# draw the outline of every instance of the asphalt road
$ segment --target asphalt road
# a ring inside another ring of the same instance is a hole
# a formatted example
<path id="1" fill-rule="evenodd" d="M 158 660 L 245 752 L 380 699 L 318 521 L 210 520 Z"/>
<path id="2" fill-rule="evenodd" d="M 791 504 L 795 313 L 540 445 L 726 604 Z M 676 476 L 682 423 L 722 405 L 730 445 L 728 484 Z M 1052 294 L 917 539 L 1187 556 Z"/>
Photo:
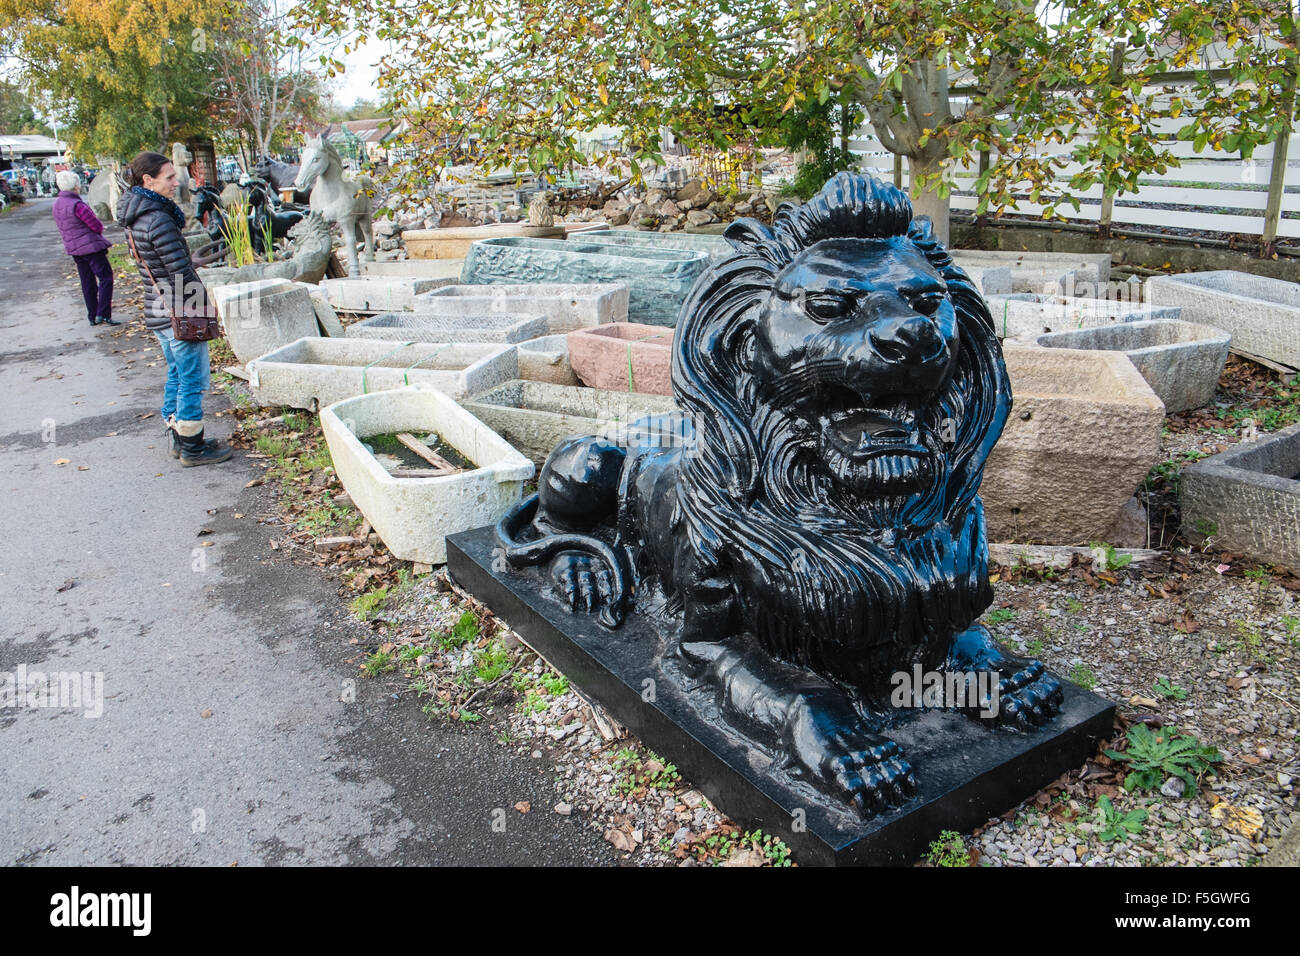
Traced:
<path id="1" fill-rule="evenodd" d="M 264 488 L 243 488 L 258 472 L 239 457 L 223 465 L 183 469 L 167 455 L 157 411 L 165 368 L 152 336 L 115 335 L 86 323 L 73 262 L 64 254 L 45 199 L 0 216 L 0 726 L 0 864 L 241 864 L 610 864 L 615 858 L 598 835 L 575 817 L 508 810 L 519 800 L 547 809 L 560 800 L 546 765 L 498 744 L 489 728 L 431 724 L 398 679 L 356 680 L 356 702 L 345 703 L 344 682 L 357 677 L 355 628 L 329 580 L 314 568 L 296 567 L 268 549 L 269 529 L 251 517 L 270 508 Z M 27 692 L 38 673 L 64 675 L 63 706 L 45 706 L 47 694 Z M 505 833 L 493 831 L 498 808 L 507 808 Z M 138 320 L 138 309 L 123 309 L 119 290 L 118 318 Z M 214 419 L 212 433 L 225 435 L 225 419 Z"/>

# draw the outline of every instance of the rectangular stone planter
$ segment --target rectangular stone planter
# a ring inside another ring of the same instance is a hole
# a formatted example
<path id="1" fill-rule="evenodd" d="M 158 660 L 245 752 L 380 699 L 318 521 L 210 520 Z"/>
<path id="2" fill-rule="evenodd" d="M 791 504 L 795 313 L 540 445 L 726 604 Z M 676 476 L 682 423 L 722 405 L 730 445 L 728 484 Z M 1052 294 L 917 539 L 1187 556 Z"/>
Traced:
<path id="1" fill-rule="evenodd" d="M 248 364 L 251 394 L 262 404 L 314 409 L 360 394 L 420 384 L 438 388 L 455 398 L 484 391 L 518 376 L 515 347 L 497 343 L 402 343 L 356 339 L 303 338 Z"/>
<path id="2" fill-rule="evenodd" d="M 1095 541 L 1115 542 L 1122 511 L 1158 458 L 1164 406 L 1128 359 L 1120 353 L 1009 346 L 1003 349 L 1014 396 L 1011 416 L 988 461 L 981 490 L 990 540 L 1084 546 Z"/>
<path id="3" fill-rule="evenodd" d="M 668 326 L 675 325 L 681 305 L 695 280 L 708 266 L 711 258 L 706 253 L 694 250 L 612 245 L 588 240 L 585 236 L 572 236 L 565 241 L 519 238 L 488 239 L 473 244 L 466 256 L 461 283 L 482 285 L 498 283 L 618 283 L 629 288 L 628 317 L 635 321 Z"/>
<path id="4" fill-rule="evenodd" d="M 226 340 L 242 365 L 299 339 L 320 334 L 316 309 L 310 294 L 302 287 L 285 279 L 272 279 L 221 286 L 210 291 L 220 317 Z"/>
<path id="5" fill-rule="evenodd" d="M 363 262 L 361 266 L 363 278 L 385 278 L 396 277 L 450 279 L 458 281 L 462 266 L 462 259 L 444 260 L 416 259 L 412 258 L 399 260 Z"/>
<path id="6" fill-rule="evenodd" d="M 574 435 L 606 435 L 616 439 L 625 437 L 628 424 L 646 416 L 679 411 L 672 397 L 555 385 L 538 382 L 516 380 L 472 398 L 465 405 L 466 409 L 540 466 L 562 438 Z"/>
<path id="7" fill-rule="evenodd" d="M 569 360 L 575 373 L 583 383 L 592 388 L 663 395 L 671 395 L 671 349 L 674 331 L 658 326 L 627 322 L 576 330 L 568 334 Z"/>
<path id="8" fill-rule="evenodd" d="M 560 224 L 550 227 L 534 227 L 525 222 L 475 226 L 454 227 L 418 230 L 407 230 L 402 233 L 402 241 L 408 255 L 413 259 L 463 259 L 472 243 L 481 239 L 511 237 L 549 238 L 563 240 L 566 236 L 566 230 Z"/>
<path id="9" fill-rule="evenodd" d="M 1175 319 L 1131 322 L 1098 328 L 1052 333 L 1039 336 L 1035 341 L 1040 347 L 1116 351 L 1126 355 L 1165 405 L 1166 415 L 1204 406 L 1212 400 L 1229 351 L 1230 335 L 1222 330 Z"/>
<path id="10" fill-rule="evenodd" d="M 1100 327 L 1119 323 L 1163 319 L 1178 319 L 1181 311 L 1176 307 L 1155 307 L 1138 302 L 1122 300 L 1033 295 L 1020 293 L 1007 296 L 988 296 L 987 302 L 998 338 L 1031 340 L 1042 334 Z"/>
<path id="11" fill-rule="evenodd" d="M 361 313 L 383 313 L 397 311 L 412 311 L 416 295 L 455 283 L 455 278 L 430 278 L 365 276 L 323 280 L 319 285 L 326 291 L 332 306 L 338 311 Z"/>
<path id="12" fill-rule="evenodd" d="M 1185 320 L 1211 325 L 1231 333 L 1233 349 L 1293 368 L 1300 368 L 1300 283 L 1227 270 L 1168 276 L 1155 276 L 1147 280 L 1144 293 L 1151 304 L 1181 307 Z"/>
<path id="13" fill-rule="evenodd" d="M 658 248 L 673 250 L 690 250 L 702 252 L 715 261 L 734 253 L 732 246 L 721 236 L 674 232 L 669 233 L 651 232 L 617 227 L 608 231 L 583 234 L 581 238 L 585 242 L 635 247 Z"/>
<path id="14" fill-rule="evenodd" d="M 1026 252 L 987 250 L 951 250 L 954 259 L 960 267 L 1008 267 L 1011 271 L 1012 291 L 1042 294 L 1063 294 L 1071 296 L 1098 297 L 1103 294 L 1110 278 L 1111 258 L 1109 254 Z"/>
<path id="15" fill-rule="evenodd" d="M 1237 445 L 1224 452 L 1182 468 L 1180 498 L 1183 533 L 1191 540 L 1200 542 L 1208 538 L 1219 547 L 1248 555 L 1256 560 L 1300 570 L 1300 479 L 1300 425 L 1292 425 L 1274 434 Z"/>
<path id="16" fill-rule="evenodd" d="M 306 291 L 312 301 L 321 335 L 329 337 L 341 337 L 345 334 L 345 330 L 328 298 L 328 293 L 317 284 L 296 281 L 293 285 Z"/>
<path id="17" fill-rule="evenodd" d="M 549 334 L 560 334 L 579 328 L 627 320 L 629 293 L 626 285 L 612 284 L 540 283 L 536 284 L 450 285 L 416 297 L 415 308 L 422 312 L 463 316 L 495 313 L 540 314 L 546 316 Z"/>
<path id="18" fill-rule="evenodd" d="M 512 344 L 545 335 L 547 331 L 547 322 L 544 316 L 502 313 L 462 316 L 443 315 L 420 312 L 393 312 L 375 316 L 353 324 L 347 328 L 346 335 L 351 338 L 444 343 L 457 342 L 498 342 Z"/>
<path id="19" fill-rule="evenodd" d="M 520 379 L 563 386 L 576 386 L 581 383 L 573 370 L 569 358 L 567 336 L 562 334 L 544 336 L 519 343 L 517 349 Z"/>
<path id="20" fill-rule="evenodd" d="M 445 536 L 497 522 L 521 497 L 524 483 L 535 475 L 534 465 L 493 431 L 436 388 L 412 387 L 366 394 L 335 403 L 321 410 L 320 419 L 335 469 L 347 493 L 390 550 L 399 559 L 438 565 L 446 561 Z M 364 437 L 406 431 L 421 435 L 435 432 L 477 467 L 452 475 L 418 478 L 393 477 L 361 443 Z"/>

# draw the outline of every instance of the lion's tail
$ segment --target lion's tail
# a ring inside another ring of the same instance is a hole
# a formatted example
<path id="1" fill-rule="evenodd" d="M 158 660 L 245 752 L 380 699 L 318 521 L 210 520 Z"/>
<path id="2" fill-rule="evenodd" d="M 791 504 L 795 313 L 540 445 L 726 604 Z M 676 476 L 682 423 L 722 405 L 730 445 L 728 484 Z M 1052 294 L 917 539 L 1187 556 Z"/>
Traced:
<path id="1" fill-rule="evenodd" d="M 538 507 L 539 495 L 533 494 L 509 511 L 496 525 L 496 536 L 503 548 L 506 561 L 515 569 L 539 565 L 550 560 L 563 551 L 575 551 L 603 561 L 613 578 L 613 593 L 610 600 L 599 612 L 597 619 L 605 627 L 613 629 L 622 623 L 630 590 L 628 576 L 623 562 L 614 548 L 605 542 L 593 536 L 574 533 L 549 534 L 534 541 L 520 541 L 519 536 L 524 527 L 533 521 Z"/>

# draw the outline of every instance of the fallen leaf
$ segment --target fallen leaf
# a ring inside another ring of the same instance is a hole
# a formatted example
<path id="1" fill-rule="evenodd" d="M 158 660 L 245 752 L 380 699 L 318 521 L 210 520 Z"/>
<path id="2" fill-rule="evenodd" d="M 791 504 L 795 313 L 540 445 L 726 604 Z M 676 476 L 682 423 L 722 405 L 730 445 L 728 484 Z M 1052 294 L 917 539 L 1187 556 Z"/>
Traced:
<path id="1" fill-rule="evenodd" d="M 636 849 L 636 844 L 631 835 L 620 829 L 612 829 L 605 832 L 604 839 L 609 842 L 619 851 L 631 853 Z"/>
<path id="2" fill-rule="evenodd" d="M 530 801 L 519 801 L 514 806 L 515 810 L 522 814 L 527 814 L 531 809 L 531 805 Z"/>
<path id="3" fill-rule="evenodd" d="M 1159 701 L 1141 696 L 1136 694 L 1129 698 L 1130 705 L 1152 708 L 1156 708 L 1160 706 Z"/>
<path id="4" fill-rule="evenodd" d="M 1213 819 L 1222 824 L 1225 828 L 1248 838 L 1254 840 L 1262 829 L 1264 821 L 1262 814 L 1254 808 L 1235 806 L 1226 802 L 1220 802 L 1211 808 L 1210 814 Z"/>
<path id="5" fill-rule="evenodd" d="M 212 715 L 212 711 L 209 709 L 205 709 L 200 712 L 200 717 L 204 719 L 210 718 Z"/>
<path id="6" fill-rule="evenodd" d="M 56 589 L 57 592 L 62 593 L 74 587 L 76 583 L 75 579 L 68 579 Z"/>
<path id="7" fill-rule="evenodd" d="M 85 465 L 81 465 L 83 466 L 78 466 L 77 470 L 80 471 L 85 471 L 90 470 L 90 467 Z"/>
<path id="8" fill-rule="evenodd" d="M 70 463 L 70 459 L 64 458 L 60 458 L 53 463 L 57 466 L 62 466 Z"/>

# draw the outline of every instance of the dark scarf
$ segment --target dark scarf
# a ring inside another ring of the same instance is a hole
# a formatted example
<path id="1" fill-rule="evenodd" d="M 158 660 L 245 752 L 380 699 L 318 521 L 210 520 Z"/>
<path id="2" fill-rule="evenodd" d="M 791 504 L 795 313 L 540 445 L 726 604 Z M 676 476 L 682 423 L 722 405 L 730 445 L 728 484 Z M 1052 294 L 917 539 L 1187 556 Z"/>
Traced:
<path id="1" fill-rule="evenodd" d="M 157 201 L 167 210 L 179 228 L 183 229 L 186 221 L 185 215 L 175 202 L 169 198 L 137 184 L 131 187 L 131 191 L 137 195 Z"/>

